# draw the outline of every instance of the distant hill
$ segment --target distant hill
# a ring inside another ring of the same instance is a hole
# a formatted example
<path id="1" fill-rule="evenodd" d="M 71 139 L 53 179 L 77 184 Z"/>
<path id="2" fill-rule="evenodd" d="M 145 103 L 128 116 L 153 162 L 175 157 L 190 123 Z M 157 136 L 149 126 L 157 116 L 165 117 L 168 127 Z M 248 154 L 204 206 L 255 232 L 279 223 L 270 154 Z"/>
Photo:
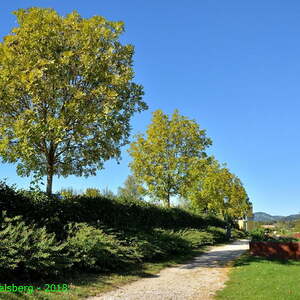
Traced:
<path id="1" fill-rule="evenodd" d="M 300 214 L 296 214 L 287 216 L 273 216 L 269 214 L 262 212 L 258 212 L 254 213 L 254 221 L 263 222 L 275 222 L 280 220 L 285 221 L 293 221 L 299 219 L 300 219 Z"/>
<path id="2" fill-rule="evenodd" d="M 295 220 L 300 219 L 300 214 L 292 214 L 294 215 L 290 215 L 284 218 L 284 220 L 288 221 L 292 221 Z"/>
<path id="3" fill-rule="evenodd" d="M 263 222 L 274 222 L 282 219 L 286 217 L 282 216 L 273 216 L 269 214 L 262 212 L 257 212 L 255 213 L 254 214 L 254 221 Z"/>

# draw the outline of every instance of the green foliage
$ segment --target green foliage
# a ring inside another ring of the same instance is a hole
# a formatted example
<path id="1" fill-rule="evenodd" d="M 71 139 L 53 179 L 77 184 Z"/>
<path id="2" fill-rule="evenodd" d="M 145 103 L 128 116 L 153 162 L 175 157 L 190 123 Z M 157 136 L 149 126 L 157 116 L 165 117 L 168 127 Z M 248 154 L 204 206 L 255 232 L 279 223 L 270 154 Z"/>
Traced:
<path id="1" fill-rule="evenodd" d="M 26 272 L 31 276 L 35 274 L 56 274 L 63 271 L 100 271 L 124 269 L 128 266 L 145 261 L 161 260 L 171 255 L 186 253 L 204 244 L 210 244 L 214 241 L 223 241 L 225 230 L 216 226 L 226 227 L 223 220 L 210 216 L 199 216 L 177 208 L 163 208 L 141 201 L 120 201 L 99 197 L 76 196 L 69 198 L 60 199 L 54 196 L 50 197 L 41 192 L 23 191 L 16 191 L 2 182 L 0 186 L 0 209 L 9 211 L 9 216 L 2 222 L 0 247 L 6 251 L 0 253 L 4 272 L 15 272 L 19 270 Z M 16 214 L 22 215 L 22 219 L 16 216 Z"/>
<path id="2" fill-rule="evenodd" d="M 214 226 L 208 226 L 206 230 L 207 232 L 211 233 L 214 237 L 214 241 L 217 242 L 223 242 L 228 241 L 228 237 L 226 233 L 226 230 L 223 228 L 218 227 Z"/>
<path id="3" fill-rule="evenodd" d="M 128 249 L 122 246 L 119 240 L 113 235 L 104 233 L 103 230 L 92 227 L 85 223 L 78 223 L 74 224 L 69 224 L 67 229 L 68 235 L 66 242 L 68 249 L 68 255 L 76 268 L 80 270 L 96 270 L 101 271 L 117 269 L 128 259 L 129 253 Z"/>
<path id="4" fill-rule="evenodd" d="M 138 260 L 139 261 L 149 261 L 164 257 L 165 253 L 158 244 L 157 239 L 155 240 L 151 230 L 146 232 L 145 231 L 133 230 L 126 230 L 126 232 L 119 233 L 120 237 L 122 240 L 124 245 L 126 245 L 130 247 Z"/>
<path id="5" fill-rule="evenodd" d="M 147 105 L 142 101 L 143 88 L 132 81 L 134 76 L 132 67 L 134 50 L 132 45 L 122 45 L 118 39 L 124 31 L 124 24 L 120 22 L 111 22 L 100 16 L 94 16 L 88 19 L 82 18 L 76 11 L 62 17 L 55 10 L 51 9 L 33 7 L 28 9 L 21 9 L 14 12 L 18 22 L 18 27 L 12 29 L 11 33 L 4 38 L 0 45 L 0 154 L 5 162 L 18 163 L 17 170 L 19 175 L 27 176 L 32 172 L 48 176 L 47 192 L 51 192 L 52 175 L 65 176 L 71 175 L 83 176 L 94 175 L 97 169 L 102 169 L 105 161 L 112 158 L 120 159 L 120 147 L 128 143 L 131 116 L 135 113 L 147 109 Z"/>
<path id="6" fill-rule="evenodd" d="M 208 212 L 220 215 L 227 219 L 231 219 L 243 217 L 252 209 L 246 192 L 239 178 L 230 172 L 226 167 L 222 166 L 212 157 L 207 157 L 205 150 L 211 144 L 211 140 L 206 137 L 205 130 L 201 129 L 196 122 L 180 115 L 176 110 L 170 118 L 160 110 L 153 113 L 152 123 L 149 125 L 145 135 L 138 135 L 135 140 L 131 145 L 129 152 L 133 159 L 130 165 L 132 171 L 137 180 L 137 184 L 142 192 L 155 199 L 162 200 L 166 206 L 170 206 L 170 200 L 172 196 L 178 196 L 185 208 L 195 212 Z"/>
<path id="7" fill-rule="evenodd" d="M 100 197 L 101 195 L 101 191 L 99 189 L 95 188 L 87 188 L 84 194 L 85 196 L 90 197 Z"/>
<path id="8" fill-rule="evenodd" d="M 46 227 L 48 232 L 55 232 L 59 238 L 64 235 L 63 228 L 66 223 L 63 217 L 64 210 L 63 212 L 64 201 L 53 195 L 50 197 L 43 192 L 34 191 L 18 190 L 13 186 L 8 186 L 4 181 L 0 181 L 0 211 L 7 211 L 7 216 L 12 217 L 21 215 L 23 220 L 27 225 L 33 223 L 40 227 Z"/>
<path id="9" fill-rule="evenodd" d="M 269 230 L 267 229 L 262 228 L 258 228 L 250 232 L 251 241 L 261 241 L 280 242 L 284 243 L 293 242 L 298 242 L 299 240 L 299 239 L 292 236 L 275 236 L 271 235 Z"/>
<path id="10" fill-rule="evenodd" d="M 248 238 L 249 234 L 246 231 L 242 230 L 240 230 L 235 228 L 231 230 L 231 238 L 234 239 L 243 239 Z"/>
<path id="11" fill-rule="evenodd" d="M 172 230 L 156 229 L 149 231 L 130 230 L 122 233 L 120 237 L 128 245 L 129 245 L 135 249 L 135 253 L 144 261 L 158 260 L 174 254 L 186 253 L 192 249 L 196 249 L 206 245 L 211 245 L 217 242 L 223 242 L 227 240 L 225 232 L 221 229 L 214 227 L 210 227 L 209 231 L 205 230 L 189 229 L 185 229 L 176 231 Z"/>
<path id="12" fill-rule="evenodd" d="M 256 241 L 265 241 L 269 239 L 267 238 L 269 238 L 267 233 L 269 232 L 266 229 L 262 228 L 257 228 L 253 230 L 249 233 L 249 234 L 251 238 L 251 240 Z"/>
<path id="13" fill-rule="evenodd" d="M 129 175 L 125 181 L 123 187 L 119 187 L 118 192 L 118 197 L 124 199 L 124 201 L 142 201 L 143 199 L 142 190 L 141 192 L 141 187 L 138 183 L 138 181 L 134 176 L 130 175 Z"/>
<path id="14" fill-rule="evenodd" d="M 71 187 L 67 188 L 64 188 L 60 190 L 59 194 L 63 197 L 67 199 L 72 198 L 80 194 L 79 193 L 79 192 L 74 189 Z"/>
<path id="15" fill-rule="evenodd" d="M 152 242 L 159 246 L 162 251 L 162 255 L 165 256 L 184 253 L 189 251 L 191 247 L 190 243 L 187 240 L 183 239 L 179 233 L 173 230 L 169 230 L 155 229 L 153 232 L 153 238 Z"/>
<path id="16" fill-rule="evenodd" d="M 182 238 L 178 233 L 172 230 L 156 229 L 152 229 L 154 230 L 146 231 L 131 230 L 122 233 L 121 237 L 127 245 L 129 245 L 139 259 L 143 261 L 147 261 L 160 260 L 175 254 L 180 254 L 188 252 L 191 248 L 189 242 Z"/>
<path id="17" fill-rule="evenodd" d="M 196 229 L 185 229 L 181 231 L 180 230 L 179 234 L 181 237 L 190 243 L 192 248 L 198 248 L 204 245 L 210 245 L 214 244 L 215 241 L 213 233 L 205 231 L 201 231 Z"/>
<path id="18" fill-rule="evenodd" d="M 175 229 L 192 228 L 204 228 L 210 225 L 213 226 L 225 227 L 226 223 L 220 219 L 212 216 L 202 216 L 193 214 L 178 208 L 165 208 L 156 206 L 142 201 L 136 202 L 127 202 L 115 200 L 111 200 L 103 197 L 94 197 L 78 196 L 71 198 L 61 200 L 53 196 L 49 197 L 42 193 L 40 201 L 35 200 L 31 196 L 31 192 L 16 192 L 5 184 L 0 184 L 0 210 L 7 210 L 10 216 L 22 215 L 25 222 L 33 222 L 42 227 L 45 225 L 50 232 L 55 232 L 59 238 L 64 238 L 64 226 L 73 222 L 85 222 L 92 225 L 99 223 L 111 228 L 117 228 L 124 229 L 137 228 L 141 230 L 149 230 L 153 228 Z"/>
<path id="19" fill-rule="evenodd" d="M 108 199 L 115 199 L 118 197 L 107 187 L 101 191 L 101 196 Z"/>
<path id="20" fill-rule="evenodd" d="M 163 201 L 166 206 L 170 206 L 170 197 L 178 195 L 183 196 L 186 190 L 193 180 L 194 173 L 198 172 L 197 170 L 201 169 L 206 162 L 206 156 L 205 149 L 211 144 L 211 140 L 206 137 L 205 130 L 201 129 L 196 122 L 180 115 L 177 109 L 170 118 L 160 110 L 156 110 L 153 114 L 152 122 L 148 127 L 146 135 L 138 135 L 135 141 L 131 145 L 129 152 L 133 159 L 130 165 L 132 171 L 135 177 L 144 188 L 143 192 L 148 195 Z"/>
<path id="21" fill-rule="evenodd" d="M 132 230 L 112 233 L 109 229 L 107 234 L 101 229 L 97 229 L 84 223 L 78 223 L 69 225 L 67 242 L 70 259 L 74 262 L 74 266 L 82 270 L 96 270 L 100 271 L 124 268 L 125 264 L 136 263 L 143 261 L 160 260 L 175 254 L 180 254 L 189 252 L 192 246 L 191 239 L 183 237 L 183 232 L 176 232 L 172 230 L 155 229 L 146 232 L 144 231 Z"/>
<path id="22" fill-rule="evenodd" d="M 300 232 L 300 220 L 296 220 L 295 222 L 294 220 L 294 224 L 293 228 L 295 232 Z"/>
<path id="23" fill-rule="evenodd" d="M 225 218 L 241 218 L 248 214 L 251 209 L 251 204 L 249 201 L 246 191 L 238 177 L 230 172 L 227 167 L 221 166 L 216 160 L 212 160 L 205 167 L 203 172 L 198 174 L 198 180 L 195 180 L 187 191 L 187 196 L 192 202 L 194 207 L 203 211 L 207 211 L 222 215 Z"/>
<path id="24" fill-rule="evenodd" d="M 177 208 L 164 208 L 143 202 L 128 202 L 113 200 L 101 197 L 96 198 L 78 197 L 76 199 L 67 201 L 63 205 L 63 218 L 70 221 L 94 223 L 98 221 L 106 226 L 114 228 L 137 228 L 146 230 L 154 228 L 177 229 L 189 227 L 196 228 L 206 227 L 207 225 L 224 226 L 225 228 L 225 222 L 217 218 L 213 217 L 201 216 L 192 214 Z"/>
<path id="25" fill-rule="evenodd" d="M 55 235 L 47 233 L 45 228 L 38 228 L 35 226 L 29 226 L 18 216 L 11 218 L 7 217 L 3 212 L 2 217 L 0 231 L 0 259 L 1 277 L 6 273 L 10 273 L 16 271 L 23 273 L 33 273 L 45 276 L 46 275 L 58 273 L 56 272 L 67 267 L 67 265 L 62 256 L 60 255 L 65 246 L 64 244 L 58 244 L 55 239 Z"/>

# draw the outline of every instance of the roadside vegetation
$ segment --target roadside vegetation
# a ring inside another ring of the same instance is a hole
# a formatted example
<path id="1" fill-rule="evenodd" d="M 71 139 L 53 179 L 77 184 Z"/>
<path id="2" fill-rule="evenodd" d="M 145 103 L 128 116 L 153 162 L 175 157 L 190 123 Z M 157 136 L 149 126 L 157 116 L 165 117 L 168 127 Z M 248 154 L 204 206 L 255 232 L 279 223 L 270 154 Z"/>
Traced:
<path id="1" fill-rule="evenodd" d="M 0 42 L 0 156 L 3 163 L 15 163 L 18 176 L 34 176 L 29 189 L 21 190 L 0 182 L 0 279 L 2 283 L 25 283 L 54 282 L 52 294 L 40 291 L 34 294 L 37 299 L 63 297 L 65 286 L 56 283 L 69 284 L 71 297 L 92 294 L 108 286 L 111 282 L 121 282 L 155 270 L 177 259 L 186 257 L 202 247 L 245 236 L 243 232 L 236 229 L 236 221 L 251 213 L 252 206 L 242 182 L 228 167 L 206 152 L 212 141 L 196 121 L 181 115 L 177 109 L 170 117 L 161 110 L 155 111 L 145 134 L 138 134 L 130 144 L 131 119 L 134 114 L 146 110 L 149 106 L 142 100 L 144 87 L 134 82 L 133 59 L 134 49 L 132 45 L 123 45 L 119 39 L 124 30 L 124 23 L 109 21 L 99 15 L 85 20 L 76 11 L 61 17 L 55 10 L 35 7 L 16 11 L 18 26 Z M 71 186 L 53 194 L 53 181 L 56 177 L 73 175 L 88 177 L 103 169 L 104 162 L 113 159 L 120 161 L 122 147 L 128 144 L 132 160 L 130 164 L 131 173 L 116 194 L 107 189 L 89 188 L 84 192 L 76 192 Z M 0 292 L 0 297 L 17 297 L 17 294 Z M 45 182 L 45 192 L 41 187 Z M 22 297 L 28 297 L 20 292 Z"/>
<path id="2" fill-rule="evenodd" d="M 282 243 L 289 242 L 296 242 L 300 241 L 300 237 L 292 233 L 286 234 L 285 232 L 285 235 L 276 235 L 271 231 L 267 229 L 261 228 L 256 228 L 249 233 L 249 235 L 252 241 L 261 241 L 280 242 L 284 242 Z"/>
<path id="3" fill-rule="evenodd" d="M 178 208 L 166 208 L 143 202 L 125 201 L 124 198 L 112 200 L 102 197 L 96 197 L 76 196 L 72 198 L 58 199 L 54 197 L 50 198 L 44 194 L 13 189 L 2 182 L 0 186 L 0 194 L 2 215 L 0 233 L 1 258 L 0 262 L 1 266 L 0 276 L 2 284 L 31 282 L 36 288 L 42 286 L 41 282 L 62 282 L 69 285 L 72 290 L 67 293 L 73 297 L 82 293 L 87 293 L 86 287 L 77 287 L 84 277 L 90 293 L 101 291 L 108 288 L 110 280 L 120 283 L 142 276 L 145 268 L 151 272 L 167 264 L 189 257 L 196 250 L 204 246 L 228 241 L 225 228 L 226 224 L 224 220 L 213 216 L 193 214 Z M 54 292 L 48 293 L 44 292 L 47 297 L 58 297 L 60 293 L 56 284 Z M 233 236 L 237 238 L 244 236 L 244 232 L 234 229 Z M 42 291 L 36 291 L 35 296 L 43 295 Z M 92 278 L 97 280 L 93 289 Z M 27 293 L 20 293 L 24 298 Z M 68 294 L 62 291 L 61 296 Z M 77 278 L 74 274 L 80 274 Z"/>

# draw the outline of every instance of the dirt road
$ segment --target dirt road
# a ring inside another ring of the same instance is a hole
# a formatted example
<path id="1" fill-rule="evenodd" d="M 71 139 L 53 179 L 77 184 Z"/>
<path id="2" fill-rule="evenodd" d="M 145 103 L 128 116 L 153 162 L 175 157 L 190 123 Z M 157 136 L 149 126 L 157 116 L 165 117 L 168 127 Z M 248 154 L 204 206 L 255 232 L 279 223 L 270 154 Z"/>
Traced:
<path id="1" fill-rule="evenodd" d="M 87 298 L 90 300 L 181 300 L 185 299 L 202 300 L 213 299 L 213 296 L 217 290 L 223 288 L 224 284 L 227 279 L 227 274 L 229 269 L 225 264 L 241 255 L 244 251 L 248 249 L 248 240 L 239 240 L 227 245 L 219 246 L 213 246 L 210 250 L 195 258 L 187 264 L 163 269 L 160 273 L 148 278 L 144 278 L 121 287 L 116 290 L 94 297 Z"/>

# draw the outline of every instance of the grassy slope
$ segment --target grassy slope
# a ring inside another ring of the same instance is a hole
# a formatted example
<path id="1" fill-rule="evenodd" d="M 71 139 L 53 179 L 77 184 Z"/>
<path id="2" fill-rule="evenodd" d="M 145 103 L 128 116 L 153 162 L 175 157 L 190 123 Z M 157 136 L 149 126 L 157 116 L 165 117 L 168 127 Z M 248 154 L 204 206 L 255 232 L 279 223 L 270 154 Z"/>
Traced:
<path id="1" fill-rule="evenodd" d="M 103 275 L 91 274 L 79 274 L 73 278 L 66 280 L 57 281 L 52 283 L 61 284 L 65 283 L 69 284 L 70 288 L 68 292 L 61 293 L 37 291 L 30 295 L 31 294 L 19 293 L 21 294 L 0 292 L 0 299 L 19 300 L 30 299 L 70 300 L 80 299 L 87 296 L 93 296 L 106 291 L 113 289 L 118 286 L 131 282 L 140 278 L 150 276 L 157 273 L 162 269 L 170 266 L 174 266 L 178 264 L 183 263 L 202 252 L 209 247 L 204 247 L 197 250 L 191 251 L 191 253 L 180 256 L 169 257 L 169 258 L 163 261 L 155 263 L 145 263 L 139 266 L 137 266 L 133 269 L 126 272 Z M 43 285 L 36 283 L 37 284 L 29 283 L 15 283 L 15 285 L 32 285 L 36 288 Z"/>
<path id="2" fill-rule="evenodd" d="M 226 285 L 225 289 L 218 292 L 216 299 L 245 300 L 257 300 L 261 299 L 266 300 L 279 300 L 300 299 L 300 261 L 290 260 L 285 261 L 275 260 L 270 260 L 262 258 L 254 257 L 245 254 L 235 262 L 234 266 L 230 274 L 230 278 Z"/>

